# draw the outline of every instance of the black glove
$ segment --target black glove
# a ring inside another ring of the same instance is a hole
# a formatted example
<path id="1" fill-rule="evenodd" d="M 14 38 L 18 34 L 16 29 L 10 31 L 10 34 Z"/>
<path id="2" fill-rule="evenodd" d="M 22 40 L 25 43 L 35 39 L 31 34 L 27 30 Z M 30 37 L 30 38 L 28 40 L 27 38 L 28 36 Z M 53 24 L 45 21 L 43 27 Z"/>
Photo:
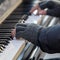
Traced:
<path id="1" fill-rule="evenodd" d="M 35 24 L 31 23 L 32 24 L 23 23 L 21 24 L 17 24 L 16 27 L 16 38 L 18 39 L 22 37 L 23 38 L 33 43 L 33 44 L 37 44 L 38 37 L 39 33 L 42 28 L 40 25 Z"/>

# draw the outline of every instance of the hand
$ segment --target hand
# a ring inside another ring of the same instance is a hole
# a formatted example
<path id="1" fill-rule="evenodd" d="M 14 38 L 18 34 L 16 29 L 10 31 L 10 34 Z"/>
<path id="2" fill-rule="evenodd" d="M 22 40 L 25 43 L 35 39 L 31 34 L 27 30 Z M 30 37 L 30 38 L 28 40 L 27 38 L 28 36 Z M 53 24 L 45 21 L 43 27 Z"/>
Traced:
<path id="1" fill-rule="evenodd" d="M 36 10 L 38 10 L 37 15 L 39 15 L 39 12 L 41 9 L 38 3 L 36 6 L 32 7 L 32 10 L 31 8 L 30 13 L 32 13 Z"/>
<path id="2" fill-rule="evenodd" d="M 24 23 L 20 23 L 22 24 L 17 24 L 16 26 L 16 30 L 13 31 L 16 31 L 16 39 L 18 39 L 23 38 L 35 44 L 36 44 L 36 42 L 38 38 L 37 35 L 38 37 L 38 31 L 40 34 L 40 30 L 43 28 L 39 25 L 31 23 L 30 24 Z M 14 35 L 14 34 L 13 33 L 13 35 Z"/>
<path id="3" fill-rule="evenodd" d="M 35 15 L 46 15 L 47 13 L 47 11 L 46 10 L 42 10 L 39 5 L 38 3 L 35 7 L 32 7 L 31 11 L 30 9 L 30 13 L 32 13 L 36 10 L 38 10 L 37 14 Z"/>
<path id="4" fill-rule="evenodd" d="M 16 34 L 16 29 L 12 29 L 11 34 L 12 38 L 14 38 Z"/>

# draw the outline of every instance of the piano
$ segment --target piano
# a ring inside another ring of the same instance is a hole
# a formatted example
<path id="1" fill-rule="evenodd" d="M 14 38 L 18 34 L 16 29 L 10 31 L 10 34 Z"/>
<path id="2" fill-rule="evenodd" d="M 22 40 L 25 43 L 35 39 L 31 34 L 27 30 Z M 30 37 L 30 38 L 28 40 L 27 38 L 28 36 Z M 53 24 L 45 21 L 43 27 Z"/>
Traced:
<path id="1" fill-rule="evenodd" d="M 12 41 L 11 34 L 11 29 L 15 29 L 14 28 L 17 23 L 23 23 L 21 22 L 26 23 L 32 23 L 39 24 L 43 26 L 48 27 L 53 25 L 58 24 L 59 20 L 58 18 L 49 16 L 42 15 L 36 16 L 33 14 L 31 16 L 29 15 L 28 17 L 27 14 L 31 8 L 33 6 L 37 3 L 41 1 L 39 0 L 14 0 L 14 2 L 11 0 L 6 4 L 6 2 L 9 0 L 7 0 L 4 2 L 5 3 L 1 5 L 1 9 L 3 5 L 3 7 L 6 7 L 8 3 L 9 4 L 8 8 L 4 9 L 3 8 L 0 12 L 1 12 L 0 19 L 0 60 L 6 60 L 4 59 L 9 60 L 36 60 L 43 59 L 41 60 L 46 59 L 55 58 L 56 55 L 56 58 L 60 57 L 60 54 L 50 54 L 42 52 L 40 48 L 37 46 L 36 46 L 29 42 L 27 42 L 23 39 L 17 40 L 14 38 Z M 24 16 L 27 16 L 26 20 L 24 17 Z M 3 10 L 3 14 L 1 11 Z"/>

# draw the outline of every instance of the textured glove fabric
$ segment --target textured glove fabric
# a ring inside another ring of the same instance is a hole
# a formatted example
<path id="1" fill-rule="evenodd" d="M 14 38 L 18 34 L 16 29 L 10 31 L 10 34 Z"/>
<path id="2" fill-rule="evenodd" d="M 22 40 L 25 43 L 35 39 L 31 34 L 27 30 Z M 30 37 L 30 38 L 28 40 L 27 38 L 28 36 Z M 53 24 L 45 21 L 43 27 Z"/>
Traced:
<path id="1" fill-rule="evenodd" d="M 33 44 L 37 45 L 38 41 L 38 35 L 39 31 L 43 28 L 39 25 L 31 23 L 33 24 L 27 24 L 23 23 L 25 24 L 17 24 L 16 31 L 16 38 L 20 38 L 21 37 L 33 43 Z"/>
<path id="2" fill-rule="evenodd" d="M 56 17 L 60 17 L 60 4 L 56 2 L 52 1 L 44 1 L 40 3 L 39 4 L 40 8 L 43 9 L 48 8 L 47 12 L 47 16 L 48 15 Z"/>
<path id="3" fill-rule="evenodd" d="M 19 38 L 21 37 L 31 42 L 35 45 L 39 46 L 40 47 L 42 51 L 49 53 L 60 53 L 60 25 L 57 25 L 49 27 L 44 28 L 39 25 L 33 24 L 17 24 L 16 30 L 17 34 L 16 32 L 16 37 Z"/>

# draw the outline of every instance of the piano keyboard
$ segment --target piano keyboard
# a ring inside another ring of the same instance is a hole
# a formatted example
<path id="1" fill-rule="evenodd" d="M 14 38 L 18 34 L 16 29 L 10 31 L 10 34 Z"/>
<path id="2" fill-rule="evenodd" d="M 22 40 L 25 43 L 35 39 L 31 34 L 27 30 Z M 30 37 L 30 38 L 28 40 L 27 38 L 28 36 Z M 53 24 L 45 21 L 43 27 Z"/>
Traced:
<path id="1" fill-rule="evenodd" d="M 17 22 L 18 23 L 19 20 L 21 19 L 22 15 L 26 13 L 24 10 L 24 12 L 22 11 L 24 7 L 23 8 L 23 4 L 20 5 L 20 6 L 15 9 L 12 13 L 13 14 L 9 14 L 11 15 L 7 17 L 2 23 L 1 25 L 0 23 L 0 44 L 7 45 L 11 39 L 10 37 L 11 35 L 11 28 L 12 30 L 15 26 Z M 2 50 L 2 52 L 3 52 L 3 51 Z"/>
<path id="2" fill-rule="evenodd" d="M 18 12 L 18 9 L 20 9 L 22 8 L 21 5 L 19 7 L 17 7 L 15 11 L 12 12 L 12 14 L 9 16 L 2 22 L 2 24 L 0 24 L 0 60 L 4 60 L 5 58 L 6 60 L 16 60 L 19 54 L 20 54 L 25 45 L 25 41 L 17 41 L 17 40 L 12 40 L 10 36 L 11 36 L 11 29 L 13 29 L 15 27 L 16 23 L 18 22 L 22 15 L 23 15 L 23 13 L 21 13 L 22 10 L 20 10 L 19 14 L 16 14 L 15 12 Z M 16 43 L 18 43 L 16 44 Z M 15 13 L 15 14 L 14 13 Z M 21 42 L 22 42 L 22 43 Z M 19 51 L 20 50 L 20 51 Z M 20 52 L 20 53 L 19 52 Z"/>
<path id="3" fill-rule="evenodd" d="M 3 49 L 4 47 L 3 51 L 0 52 L 0 60 L 5 60 L 3 59 L 10 60 L 16 60 L 18 56 L 21 52 L 24 47 L 23 43 L 24 45 L 25 43 L 22 39 L 22 41 L 13 40 L 8 42 L 11 42 L 9 44 L 4 46 Z M 22 42 L 22 43 L 21 44 L 21 42 Z M 1 47 L 2 47 L 2 46 L 1 45 Z M 6 48 L 5 49 L 5 47 L 6 47 Z M 20 50 L 20 51 L 19 52 L 19 50 Z"/>
<path id="4" fill-rule="evenodd" d="M 21 52 L 25 46 L 25 41 L 21 40 L 23 41 L 19 40 L 21 41 L 16 40 L 12 40 L 11 35 L 11 29 L 13 29 L 15 27 L 16 23 L 17 23 L 21 20 L 23 19 L 21 17 L 29 11 L 32 6 L 32 3 L 27 4 L 23 2 L 23 3 L 18 6 L 5 20 L 0 24 L 0 60 L 5 60 L 3 59 L 10 60 L 16 60 L 18 56 Z M 30 47 L 32 46 L 32 48 L 33 48 L 32 44 Z M 26 5 L 26 6 L 25 7 L 25 5 Z M 19 52 L 19 50 L 20 50 L 20 51 Z"/>
<path id="5" fill-rule="evenodd" d="M 11 29 L 13 29 L 15 27 L 16 23 L 22 23 L 20 22 L 24 21 L 24 23 L 33 23 L 37 24 L 38 23 L 43 26 L 51 26 L 57 24 L 58 22 L 57 23 L 58 19 L 57 21 L 56 18 L 51 19 L 53 18 L 49 16 L 45 16 L 43 20 L 41 19 L 41 15 L 39 16 L 33 16 L 35 15 L 27 16 L 26 14 L 31 8 L 35 3 L 39 2 L 39 0 L 38 0 L 35 2 L 34 3 L 35 0 L 31 1 L 33 0 L 24 0 L 22 4 L 17 7 L 6 19 L 1 23 L 3 24 L 0 24 L 0 60 L 6 60 L 4 59 L 9 60 L 17 60 L 18 56 L 20 55 L 20 56 L 19 60 L 33 60 L 46 59 L 50 58 L 52 58 L 50 57 L 54 55 L 49 56 L 51 55 L 47 54 L 44 53 L 44 57 L 42 58 L 41 59 L 42 52 L 39 47 L 38 47 L 34 45 L 29 42 L 26 43 L 26 45 L 24 40 L 14 40 L 16 39 L 12 40 L 11 35 Z M 58 58 L 59 56 L 60 58 L 60 54 L 58 54 Z M 57 56 L 56 54 L 53 56 Z M 47 55 L 49 55 L 48 58 L 47 57 Z M 36 21 L 41 20 L 38 22 Z M 28 17 L 25 17 L 26 16 Z"/>

